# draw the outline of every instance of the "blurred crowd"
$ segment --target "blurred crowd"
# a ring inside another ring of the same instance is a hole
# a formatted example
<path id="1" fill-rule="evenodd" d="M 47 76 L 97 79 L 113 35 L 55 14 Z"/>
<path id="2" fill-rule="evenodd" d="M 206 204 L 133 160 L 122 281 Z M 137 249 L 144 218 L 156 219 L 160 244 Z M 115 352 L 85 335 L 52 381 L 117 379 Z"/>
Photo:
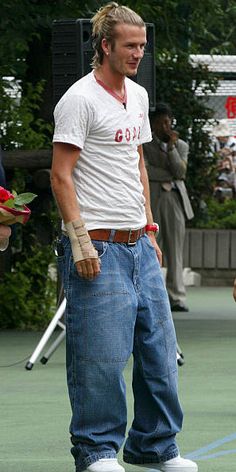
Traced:
<path id="1" fill-rule="evenodd" d="M 220 203 L 228 199 L 232 199 L 236 197 L 236 138 L 232 136 L 232 133 L 229 126 L 227 120 L 220 120 L 216 126 L 214 127 L 212 131 L 214 151 L 217 155 L 217 168 L 218 174 L 216 183 L 214 191 L 214 195 Z"/>

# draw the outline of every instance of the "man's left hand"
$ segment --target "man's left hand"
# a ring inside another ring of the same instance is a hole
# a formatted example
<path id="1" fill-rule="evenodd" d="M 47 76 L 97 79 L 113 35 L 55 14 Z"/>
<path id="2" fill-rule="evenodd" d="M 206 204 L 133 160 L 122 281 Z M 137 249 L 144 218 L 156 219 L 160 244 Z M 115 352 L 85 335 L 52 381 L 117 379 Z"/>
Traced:
<path id="1" fill-rule="evenodd" d="M 156 254 L 160 264 L 161 267 L 162 265 L 162 252 L 160 248 L 157 243 L 156 238 L 154 233 L 150 232 L 149 234 L 148 232 L 148 236 L 151 241 L 151 242 L 153 245 L 156 252 Z"/>

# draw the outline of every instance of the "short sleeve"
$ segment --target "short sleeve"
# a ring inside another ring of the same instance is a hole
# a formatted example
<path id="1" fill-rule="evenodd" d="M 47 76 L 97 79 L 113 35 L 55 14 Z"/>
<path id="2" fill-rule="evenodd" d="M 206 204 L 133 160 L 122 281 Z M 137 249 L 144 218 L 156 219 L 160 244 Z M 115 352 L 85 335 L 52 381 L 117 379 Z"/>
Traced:
<path id="1" fill-rule="evenodd" d="M 152 136 L 149 118 L 148 114 L 149 108 L 149 102 L 148 95 L 145 89 L 144 88 L 143 103 L 144 114 L 143 125 L 141 130 L 140 139 L 140 144 L 141 144 L 152 141 Z"/>
<path id="2" fill-rule="evenodd" d="M 82 149 L 83 149 L 86 138 L 93 120 L 93 108 L 86 97 L 76 94 L 65 94 L 55 107 L 54 114 L 55 126 L 53 138 L 53 142 L 60 142 L 72 144 Z"/>

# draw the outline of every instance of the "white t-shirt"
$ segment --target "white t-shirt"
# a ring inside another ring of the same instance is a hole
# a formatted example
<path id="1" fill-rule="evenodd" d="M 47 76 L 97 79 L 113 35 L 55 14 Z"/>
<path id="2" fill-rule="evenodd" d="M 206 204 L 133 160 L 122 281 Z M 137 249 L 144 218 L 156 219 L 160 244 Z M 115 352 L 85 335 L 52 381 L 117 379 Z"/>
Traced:
<path id="1" fill-rule="evenodd" d="M 101 228 L 120 229 L 134 229 L 142 227 L 146 224 L 145 203 L 143 192 L 143 187 L 140 181 L 138 145 L 152 140 L 148 114 L 148 96 L 146 90 L 128 78 L 125 79 L 127 98 L 127 108 L 99 84 L 96 80 L 93 71 L 71 86 L 56 105 L 54 113 L 55 127 L 53 142 L 61 142 L 73 144 L 80 148 L 81 152 L 73 173 L 73 178 L 82 217 L 88 230 Z"/>

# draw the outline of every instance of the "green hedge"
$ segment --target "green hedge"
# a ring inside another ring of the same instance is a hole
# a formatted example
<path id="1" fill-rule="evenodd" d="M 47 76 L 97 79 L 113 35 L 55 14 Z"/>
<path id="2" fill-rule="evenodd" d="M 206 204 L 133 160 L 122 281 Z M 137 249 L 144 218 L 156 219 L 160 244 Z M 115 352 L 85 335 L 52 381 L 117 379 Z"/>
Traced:
<path id="1" fill-rule="evenodd" d="M 49 265 L 52 261 L 52 247 L 36 245 L 28 252 L 24 250 L 20 255 L 20 260 L 15 262 L 10 272 L 5 273 L 0 283 L 0 329 L 36 330 L 45 328 L 55 312 L 56 300 L 56 282 L 51 279 L 48 274 L 48 269 Z"/>
<path id="2" fill-rule="evenodd" d="M 196 218 L 195 218 L 189 222 L 188 226 L 198 228 L 203 228 L 224 229 L 236 229 L 236 199 L 226 200 L 220 204 L 215 198 L 210 198 L 201 204 L 201 210 Z"/>
<path id="3" fill-rule="evenodd" d="M 58 214 L 50 191 L 41 191 L 33 186 L 32 175 L 26 170 L 17 169 L 8 184 L 10 190 L 14 189 L 19 193 L 26 191 L 32 191 L 39 196 L 30 204 L 31 214 L 29 221 L 25 225 L 13 224 L 8 253 L 4 257 L 9 258 L 8 269 L 1 277 L 0 284 L 0 329 L 38 330 L 44 329 L 56 311 L 57 283 L 49 276 L 49 268 L 56 263 L 56 259 L 53 248 L 53 243 L 58 223 Z"/>

